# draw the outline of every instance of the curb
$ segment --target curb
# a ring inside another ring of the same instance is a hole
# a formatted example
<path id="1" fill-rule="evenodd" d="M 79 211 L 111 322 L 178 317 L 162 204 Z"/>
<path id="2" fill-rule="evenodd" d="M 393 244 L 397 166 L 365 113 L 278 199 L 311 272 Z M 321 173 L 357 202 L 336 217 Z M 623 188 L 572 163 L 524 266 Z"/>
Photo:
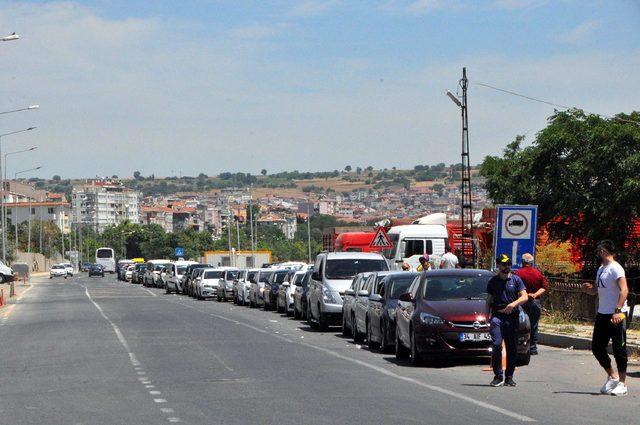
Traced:
<path id="1" fill-rule="evenodd" d="M 539 332 L 538 337 L 538 343 L 545 345 L 562 348 L 570 348 L 578 350 L 591 350 L 591 338 L 578 337 L 569 335 L 544 332 Z M 634 344 L 626 344 L 630 354 L 640 352 L 640 345 Z M 611 355 L 611 348 L 609 345 L 608 350 Z"/>

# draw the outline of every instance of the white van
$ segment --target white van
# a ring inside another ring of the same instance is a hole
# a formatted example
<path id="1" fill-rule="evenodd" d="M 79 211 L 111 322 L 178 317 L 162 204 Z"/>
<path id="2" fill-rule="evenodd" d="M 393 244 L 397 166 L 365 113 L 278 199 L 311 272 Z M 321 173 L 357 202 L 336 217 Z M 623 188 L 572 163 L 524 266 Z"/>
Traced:
<path id="1" fill-rule="evenodd" d="M 392 227 L 387 233 L 394 247 L 383 251 L 383 254 L 387 260 L 391 270 L 401 270 L 404 262 L 408 263 L 412 269 L 416 269 L 419 264 L 419 259 L 423 254 L 428 254 L 433 268 L 439 268 L 440 261 L 442 256 L 445 252 L 445 246 L 448 242 L 448 233 L 445 225 L 435 224 L 411 224 Z"/>
<path id="2" fill-rule="evenodd" d="M 166 293 L 168 294 L 173 292 L 178 293 L 182 293 L 182 279 L 188 265 L 197 264 L 197 261 L 191 261 L 179 260 L 170 264 L 169 274 L 166 280 L 167 283 L 166 288 Z"/>

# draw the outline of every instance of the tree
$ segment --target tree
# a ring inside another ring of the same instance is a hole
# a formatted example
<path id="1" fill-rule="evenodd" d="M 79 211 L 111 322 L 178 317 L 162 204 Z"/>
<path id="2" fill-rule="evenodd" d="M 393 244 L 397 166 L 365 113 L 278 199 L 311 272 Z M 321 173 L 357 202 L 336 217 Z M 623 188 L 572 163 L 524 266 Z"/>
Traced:
<path id="1" fill-rule="evenodd" d="M 539 132 L 533 144 L 523 149 L 521 145 L 524 138 L 520 136 L 505 149 L 502 157 L 487 157 L 481 165 L 481 175 L 486 178 L 486 189 L 494 203 L 521 204 L 537 204 L 539 208 L 539 222 L 545 223 L 551 238 L 557 241 L 571 241 L 582 248 L 583 259 L 591 258 L 596 242 L 602 239 L 611 239 L 620 249 L 629 244 L 626 255 L 639 256 L 640 242 L 630 238 L 634 218 L 640 217 L 640 117 L 640 113 L 620 114 L 612 118 L 605 118 L 574 109 L 555 113 L 549 118 L 547 127 Z"/>
<path id="2" fill-rule="evenodd" d="M 268 175 L 267 174 L 267 170 L 266 169 L 262 169 L 261 171 L 261 175 L 264 176 Z"/>
<path id="3" fill-rule="evenodd" d="M 351 172 L 352 170 L 352 169 L 351 165 L 346 165 L 348 166 L 345 166 L 344 170 L 347 172 Z"/>
<path id="4" fill-rule="evenodd" d="M 144 179 L 139 171 L 134 171 L 133 176 L 135 180 L 142 180 Z"/>
<path id="5" fill-rule="evenodd" d="M 362 174 L 363 169 L 361 167 L 357 167 L 356 169 L 356 173 L 358 176 Z"/>
<path id="6" fill-rule="evenodd" d="M 52 178 L 53 181 L 57 183 L 61 181 L 61 177 L 58 175 L 54 175 Z"/>

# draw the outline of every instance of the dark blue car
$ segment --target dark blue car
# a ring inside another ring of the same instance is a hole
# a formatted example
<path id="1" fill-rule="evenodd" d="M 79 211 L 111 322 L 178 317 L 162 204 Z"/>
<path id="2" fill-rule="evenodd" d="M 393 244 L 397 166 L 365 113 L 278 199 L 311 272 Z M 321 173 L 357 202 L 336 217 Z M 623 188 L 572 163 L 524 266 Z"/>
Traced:
<path id="1" fill-rule="evenodd" d="M 90 268 L 89 269 L 88 275 L 89 277 L 96 276 L 104 277 L 104 270 L 102 266 L 98 264 L 92 264 Z"/>
<path id="2" fill-rule="evenodd" d="M 384 352 L 392 352 L 395 344 L 396 316 L 395 312 L 398 302 L 398 297 L 406 292 L 415 279 L 419 277 L 421 273 L 413 272 L 394 272 L 385 276 L 378 287 L 378 293 L 369 295 L 369 303 L 368 310 L 369 322 L 367 340 L 370 348 L 379 348 Z"/>

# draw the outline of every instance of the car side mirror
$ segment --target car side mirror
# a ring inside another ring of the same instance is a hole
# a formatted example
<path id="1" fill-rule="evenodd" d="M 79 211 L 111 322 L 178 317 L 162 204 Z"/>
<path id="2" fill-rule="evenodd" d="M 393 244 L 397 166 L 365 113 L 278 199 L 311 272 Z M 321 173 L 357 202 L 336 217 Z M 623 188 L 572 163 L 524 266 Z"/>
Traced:
<path id="1" fill-rule="evenodd" d="M 400 300 L 398 301 L 410 302 L 414 301 L 411 293 L 407 293 L 400 295 L 398 299 Z"/>
<path id="2" fill-rule="evenodd" d="M 347 295 L 353 296 L 355 294 L 353 290 L 349 288 L 344 291 L 344 294 Z"/>
<path id="3" fill-rule="evenodd" d="M 321 279 L 321 277 L 319 273 L 317 272 L 313 272 L 311 278 L 312 276 L 312 279 L 316 281 L 320 281 Z"/>
<path id="4" fill-rule="evenodd" d="M 369 300 L 375 302 L 381 302 L 382 300 L 382 296 L 378 294 L 373 294 L 369 296 Z"/>
<path id="5" fill-rule="evenodd" d="M 369 296 L 369 292 L 365 290 L 360 290 L 357 292 L 357 296 L 360 297 L 367 297 Z"/>

